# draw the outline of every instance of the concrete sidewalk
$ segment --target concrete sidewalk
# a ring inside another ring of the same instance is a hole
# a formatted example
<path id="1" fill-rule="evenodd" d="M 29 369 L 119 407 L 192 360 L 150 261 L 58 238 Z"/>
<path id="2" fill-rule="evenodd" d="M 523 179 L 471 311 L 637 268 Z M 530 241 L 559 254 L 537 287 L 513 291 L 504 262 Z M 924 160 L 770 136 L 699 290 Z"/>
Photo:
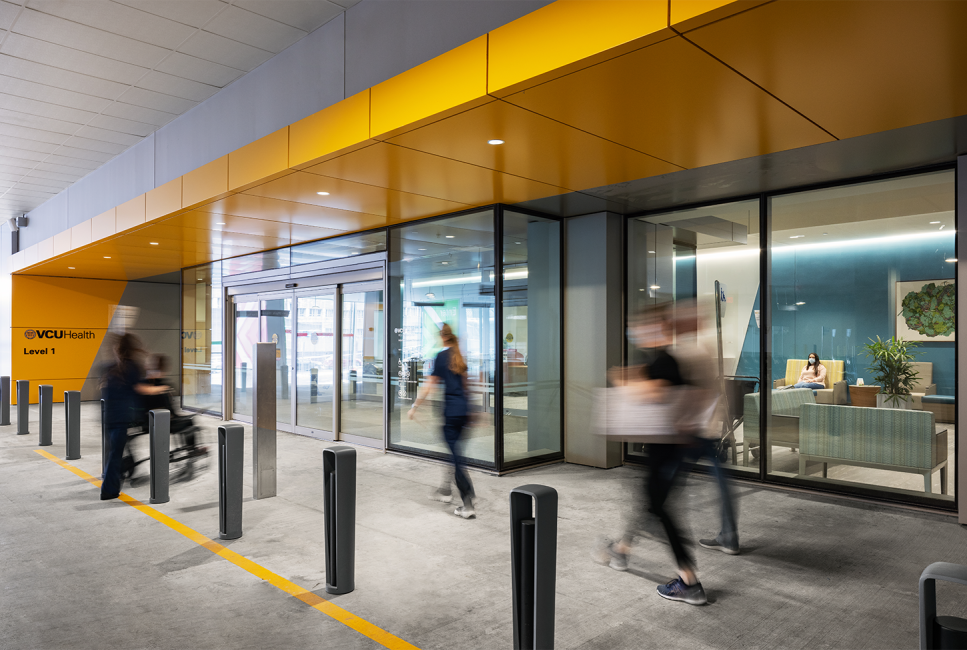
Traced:
<path id="1" fill-rule="evenodd" d="M 661 600 L 654 586 L 675 576 L 668 545 L 643 539 L 626 574 L 592 563 L 588 552 L 604 536 L 619 536 L 643 475 L 636 467 L 602 470 L 559 464 L 501 477 L 472 472 L 480 500 L 476 521 L 453 517 L 451 507 L 426 499 L 443 474 L 441 465 L 358 447 L 356 591 L 336 598 L 325 594 L 321 461 L 324 442 L 279 432 L 279 496 L 251 501 L 250 443 L 247 439 L 243 537 L 224 546 L 420 648 L 512 648 L 508 492 L 517 485 L 540 482 L 560 492 L 556 632 L 557 648 L 912 648 L 918 645 L 917 580 L 922 569 L 934 560 L 967 564 L 967 532 L 951 517 L 738 484 L 743 555 L 733 557 L 696 547 L 700 574 L 712 602 L 703 608 Z M 30 436 L 17 437 L 15 425 L 0 430 L 0 648 L 371 648 L 379 645 L 120 501 L 99 502 L 97 488 L 37 453 L 36 407 Z M 171 501 L 154 508 L 210 538 L 218 539 L 217 468 L 213 458 L 209 468 L 191 481 L 171 485 Z M 693 537 L 713 535 L 717 525 L 717 497 L 711 481 L 693 475 L 679 499 Z M 71 463 L 94 476 L 100 473 L 99 415 L 95 404 L 84 405 L 83 458 Z M 941 613 L 967 616 L 967 591 L 940 585 Z M 56 407 L 52 455 L 64 458 L 63 408 Z M 214 449 L 216 419 L 198 417 L 205 427 L 204 442 Z M 149 488 L 143 480 L 123 490 L 147 504 Z"/>

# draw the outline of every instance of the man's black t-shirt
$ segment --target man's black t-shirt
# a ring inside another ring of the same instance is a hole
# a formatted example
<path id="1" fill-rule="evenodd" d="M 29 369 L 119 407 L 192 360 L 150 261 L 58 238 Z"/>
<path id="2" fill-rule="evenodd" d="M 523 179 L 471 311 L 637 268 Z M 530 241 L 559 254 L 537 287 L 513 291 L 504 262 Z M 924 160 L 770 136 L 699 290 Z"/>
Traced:
<path id="1" fill-rule="evenodd" d="M 140 369 L 134 364 L 127 364 L 118 372 L 115 366 L 108 366 L 105 370 L 106 381 L 102 390 L 102 396 L 106 402 L 105 420 L 108 427 L 119 427 L 131 425 L 141 407 L 141 399 L 133 387 L 141 381 Z"/>
<path id="2" fill-rule="evenodd" d="M 445 393 L 444 410 L 443 414 L 444 418 L 467 416 L 468 408 L 463 375 L 459 375 L 450 370 L 450 360 L 451 348 L 446 348 L 438 353 L 435 360 L 432 375 L 440 379 Z"/>
<path id="3" fill-rule="evenodd" d="M 657 348 L 651 351 L 646 355 L 645 366 L 643 373 L 645 379 L 662 380 L 673 386 L 679 386 L 686 383 L 681 373 L 679 364 L 675 358 L 664 348 Z"/>

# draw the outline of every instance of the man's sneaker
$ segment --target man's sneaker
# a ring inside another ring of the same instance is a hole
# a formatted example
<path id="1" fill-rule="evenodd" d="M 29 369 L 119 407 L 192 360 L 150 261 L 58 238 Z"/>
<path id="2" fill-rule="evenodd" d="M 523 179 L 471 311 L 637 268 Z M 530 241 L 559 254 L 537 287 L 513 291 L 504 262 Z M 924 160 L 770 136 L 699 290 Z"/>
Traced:
<path id="1" fill-rule="evenodd" d="M 454 514 L 465 519 L 475 518 L 475 511 L 473 507 L 464 505 L 464 506 L 457 507 L 454 511 Z"/>
<path id="2" fill-rule="evenodd" d="M 719 537 L 712 539 L 700 539 L 699 544 L 706 549 L 719 550 L 730 555 L 738 555 L 740 552 L 739 547 L 737 543 L 730 545 L 724 544 Z"/>
<path id="3" fill-rule="evenodd" d="M 452 499 L 452 496 L 440 490 L 436 490 L 428 495 L 429 500 L 438 501 L 445 503 L 450 503 Z"/>
<path id="4" fill-rule="evenodd" d="M 685 584 L 680 578 L 677 578 L 664 585 L 658 585 L 657 590 L 658 594 L 663 598 L 675 601 L 679 601 L 694 605 L 703 605 L 707 603 L 707 597 L 700 582 L 690 586 Z"/>
<path id="5" fill-rule="evenodd" d="M 592 552 L 592 557 L 597 563 L 608 566 L 613 569 L 619 571 L 626 571 L 628 568 L 628 554 L 617 552 L 615 542 L 606 542 L 606 545 L 600 547 Z"/>

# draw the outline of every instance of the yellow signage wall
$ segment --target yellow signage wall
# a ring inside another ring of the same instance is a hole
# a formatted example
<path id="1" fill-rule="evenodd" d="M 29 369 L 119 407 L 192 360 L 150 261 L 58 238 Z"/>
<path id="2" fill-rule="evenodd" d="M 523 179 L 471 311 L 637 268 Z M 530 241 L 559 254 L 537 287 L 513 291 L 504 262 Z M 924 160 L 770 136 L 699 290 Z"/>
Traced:
<path id="1" fill-rule="evenodd" d="M 62 401 L 65 390 L 81 390 L 87 378 L 98 373 L 92 366 L 109 328 L 114 309 L 118 305 L 127 284 L 123 281 L 78 279 L 14 275 L 12 279 L 12 338 L 11 349 L 12 381 L 30 379 L 30 402 L 36 404 L 39 384 L 54 385 L 54 401 Z M 12 390 L 12 402 L 16 402 L 16 391 Z"/>

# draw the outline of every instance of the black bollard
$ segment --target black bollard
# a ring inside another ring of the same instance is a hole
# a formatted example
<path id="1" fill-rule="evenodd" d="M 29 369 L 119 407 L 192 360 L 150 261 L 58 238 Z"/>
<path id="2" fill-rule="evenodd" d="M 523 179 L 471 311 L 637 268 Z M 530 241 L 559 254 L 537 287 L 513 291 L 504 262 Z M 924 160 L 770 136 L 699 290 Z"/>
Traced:
<path id="1" fill-rule="evenodd" d="M 170 412 L 165 409 L 149 410 L 149 435 L 150 457 L 149 463 L 150 475 L 150 494 L 149 503 L 154 504 L 165 503 L 169 501 L 170 430 Z"/>
<path id="2" fill-rule="evenodd" d="M 25 435 L 29 434 L 29 380 L 17 380 L 17 414 L 18 418 L 17 429 L 17 435 Z"/>
<path id="3" fill-rule="evenodd" d="M 219 490 L 219 538 L 227 540 L 240 538 L 242 534 L 242 508 L 244 457 L 244 428 L 237 423 L 218 426 Z"/>
<path id="4" fill-rule="evenodd" d="M 332 447 L 323 450 L 324 516 L 325 520 L 326 593 L 343 594 L 354 591 L 355 501 L 356 477 L 356 450 L 350 447 Z"/>
<path id="5" fill-rule="evenodd" d="M 937 616 L 936 580 L 967 586 L 967 566 L 944 562 L 937 562 L 928 566 L 922 573 L 919 581 L 920 643 L 920 650 L 949 650 L 967 648 L 967 619 L 951 616 Z"/>
<path id="6" fill-rule="evenodd" d="M 510 498 L 514 641 L 514 650 L 549 650 L 554 648 L 557 517 L 558 496 L 555 489 L 539 485 L 524 485 L 511 491 Z"/>
<path id="7" fill-rule="evenodd" d="M 39 446 L 48 446 L 52 445 L 52 426 L 53 404 L 53 385 L 38 385 L 39 419 Z"/>
<path id="8" fill-rule="evenodd" d="M 80 445 L 80 428 L 81 424 L 80 415 L 81 395 L 80 391 L 65 391 L 64 396 L 66 431 L 66 460 L 75 460 L 81 458 Z"/>
<path id="9" fill-rule="evenodd" d="M 7 426 L 11 424 L 10 419 L 11 391 L 11 382 L 9 376 L 2 376 L 0 379 L 0 426 Z"/>

